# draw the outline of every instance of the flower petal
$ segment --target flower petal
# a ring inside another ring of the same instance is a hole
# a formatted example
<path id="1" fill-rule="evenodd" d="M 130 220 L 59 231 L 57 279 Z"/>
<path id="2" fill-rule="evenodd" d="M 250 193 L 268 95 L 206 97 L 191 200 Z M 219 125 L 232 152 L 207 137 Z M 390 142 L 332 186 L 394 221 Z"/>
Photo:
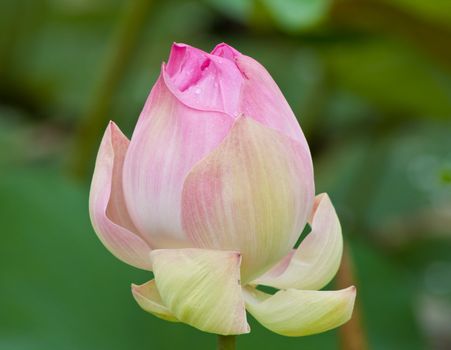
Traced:
<path id="1" fill-rule="evenodd" d="M 170 312 L 164 304 L 159 293 L 154 280 L 151 280 L 141 285 L 132 284 L 132 293 L 136 301 L 142 309 L 162 319 L 173 322 L 178 322 L 177 318 Z"/>
<path id="2" fill-rule="evenodd" d="M 218 112 L 210 112 L 192 109 L 181 102 L 168 90 L 163 79 L 160 77 L 151 93 L 151 103 L 146 106 L 146 114 L 141 116 L 130 143 L 124 164 L 124 193 L 128 209 L 132 218 L 136 225 L 153 247 L 160 248 L 172 248 L 187 247 L 191 245 L 181 227 L 181 195 L 184 178 L 192 166 L 219 144 L 227 134 L 233 123 L 234 119 L 228 115 Z"/>
<path id="3" fill-rule="evenodd" d="M 177 319 L 203 331 L 213 333 L 227 335 L 249 333 L 249 327 L 247 323 L 243 297 L 240 284 L 240 275 L 239 270 L 241 258 L 238 252 L 195 249 L 163 249 L 152 251 L 151 256 L 153 265 L 156 284 L 164 304 L 174 314 Z"/>
<path id="4" fill-rule="evenodd" d="M 308 150 L 308 146 L 302 131 L 297 120 L 288 103 L 277 85 L 269 73 L 261 64 L 251 57 L 242 54 L 233 48 L 224 43 L 217 45 L 212 54 L 234 61 L 241 72 L 245 77 L 241 91 L 240 108 L 240 112 L 247 116 L 252 118 L 264 125 L 279 131 L 279 132 L 297 140 Z"/>
<path id="5" fill-rule="evenodd" d="M 315 198 L 314 208 L 311 222 L 312 230 L 302 242 L 296 251 L 288 259 L 284 259 L 271 270 L 252 283 L 261 284 L 281 289 L 286 289 L 291 288 L 300 289 L 317 290 L 323 288 L 335 275 L 340 265 L 343 248 L 343 241 L 340 223 L 334 208 L 327 194 L 324 193 L 319 195 Z"/>
<path id="6" fill-rule="evenodd" d="M 185 44 L 179 44 L 175 43 L 172 47 L 169 60 L 164 70 L 164 77 L 167 86 L 179 100 L 191 107 L 202 110 L 218 111 L 226 113 L 235 118 L 239 115 L 239 101 L 242 83 L 244 79 L 240 71 L 234 63 L 225 58 L 207 53 L 203 51 Z"/>
<path id="7" fill-rule="evenodd" d="M 114 123 L 110 122 L 102 140 L 98 154 L 91 186 L 89 203 L 90 215 L 93 227 L 99 238 L 111 253 L 121 260 L 133 266 L 151 271 L 149 255 L 150 249 L 149 245 L 138 235 L 138 231 L 131 220 L 125 205 L 122 187 L 122 170 L 124 158 L 129 142 Z"/>
<path id="8" fill-rule="evenodd" d="M 236 250 L 241 252 L 243 258 L 241 274 L 244 284 L 258 276 L 277 262 L 292 248 L 306 222 L 313 203 L 314 190 L 311 157 L 299 143 L 246 117 L 240 117 L 222 144 L 197 164 L 188 175 L 185 181 L 182 198 L 182 215 L 183 227 L 196 246 L 204 248 Z"/>
<path id="9" fill-rule="evenodd" d="M 244 292 L 246 303 L 246 307 L 250 314 L 265 327 L 276 333 L 287 336 L 304 336 L 319 333 L 332 329 L 341 325 L 348 321 L 351 317 L 356 293 L 355 287 L 352 286 L 346 289 L 335 291 L 304 291 L 292 289 L 278 291 L 275 295 L 270 295 L 262 292 L 255 289 L 247 288 Z"/>

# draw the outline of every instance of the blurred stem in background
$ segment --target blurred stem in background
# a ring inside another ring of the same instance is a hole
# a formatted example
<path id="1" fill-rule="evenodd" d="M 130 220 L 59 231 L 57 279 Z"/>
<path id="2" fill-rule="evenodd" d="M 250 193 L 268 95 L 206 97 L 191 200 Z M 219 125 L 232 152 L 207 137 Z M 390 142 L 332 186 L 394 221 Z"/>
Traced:
<path id="1" fill-rule="evenodd" d="M 346 350 L 369 350 L 368 343 L 362 322 L 359 298 L 357 293 L 357 299 L 351 320 L 339 328 L 340 348 Z M 352 257 L 349 247 L 345 242 L 343 254 L 342 263 L 337 275 L 337 288 L 345 288 L 351 285 L 356 285 L 358 288 L 358 282 L 355 277 Z"/>
<path id="2" fill-rule="evenodd" d="M 9 9 L 6 28 L 7 26 L 8 31 L 1 34 L 0 41 L 0 78 L 5 79 L 7 74 L 10 67 L 11 55 L 20 33 L 21 27 L 25 4 L 22 2 L 18 2 L 16 5 Z"/>
<path id="3" fill-rule="evenodd" d="M 218 335 L 217 338 L 217 349 L 220 350 L 235 350 L 236 348 L 236 336 L 226 336 Z"/>
<path id="4" fill-rule="evenodd" d="M 91 166 L 91 161 L 96 150 L 103 131 L 106 127 L 109 117 L 109 110 L 116 90 L 125 74 L 126 69 L 131 58 L 140 35 L 146 23 L 153 1 L 149 0 L 133 0 L 128 3 L 128 7 L 118 27 L 116 35 L 112 41 L 111 50 L 105 59 L 105 71 L 103 76 L 100 80 L 92 98 L 91 105 L 87 108 L 85 117 L 81 121 L 80 125 L 75 137 L 75 141 L 71 166 L 71 173 L 77 178 L 81 180 L 86 179 Z"/>

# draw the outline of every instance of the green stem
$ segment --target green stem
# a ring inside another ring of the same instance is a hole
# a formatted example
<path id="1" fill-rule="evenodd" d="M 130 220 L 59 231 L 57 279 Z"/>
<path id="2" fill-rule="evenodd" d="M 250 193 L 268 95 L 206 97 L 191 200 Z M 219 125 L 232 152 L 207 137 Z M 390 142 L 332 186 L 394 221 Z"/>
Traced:
<path id="1" fill-rule="evenodd" d="M 236 348 L 236 337 L 235 335 L 227 336 L 218 335 L 217 345 L 217 349 L 220 350 L 235 350 Z"/>
<path id="2" fill-rule="evenodd" d="M 104 64 L 105 69 L 92 96 L 91 104 L 88 107 L 85 115 L 80 124 L 75 137 L 74 148 L 74 152 L 71 167 L 71 172 L 76 178 L 83 179 L 87 176 L 93 162 L 92 161 L 104 130 L 110 117 L 110 110 L 112 102 L 120 84 L 125 75 L 127 67 L 133 56 L 134 50 L 137 45 L 140 33 L 148 22 L 148 16 L 152 2 L 151 0 L 133 0 L 125 3 L 127 7 L 118 25 L 115 35 L 112 39 L 110 52 L 107 53 Z"/>

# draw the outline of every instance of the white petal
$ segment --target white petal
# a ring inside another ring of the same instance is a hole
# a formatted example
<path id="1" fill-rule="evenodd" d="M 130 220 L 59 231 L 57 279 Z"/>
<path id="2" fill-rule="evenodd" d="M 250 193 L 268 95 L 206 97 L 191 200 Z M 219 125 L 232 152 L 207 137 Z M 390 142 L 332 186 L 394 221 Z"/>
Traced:
<path id="1" fill-rule="evenodd" d="M 206 332 L 227 335 L 249 333 L 249 327 L 247 323 L 243 297 L 240 282 L 240 272 L 239 272 L 241 257 L 239 253 L 228 251 L 219 251 L 187 248 L 189 249 L 162 249 L 152 251 L 151 257 L 156 284 L 163 303 L 178 320 Z"/>
<path id="2" fill-rule="evenodd" d="M 304 336 L 319 333 L 332 329 L 341 325 L 348 321 L 351 317 L 356 293 L 355 287 L 352 286 L 346 289 L 335 291 L 303 291 L 292 289 L 280 291 L 273 295 L 266 294 L 255 289 L 247 288 L 244 293 L 245 297 L 247 310 L 265 327 L 276 333 L 287 336 Z"/>
<path id="3" fill-rule="evenodd" d="M 309 290 L 317 290 L 323 288 L 335 275 L 339 267 L 341 261 L 343 246 L 343 241 L 340 223 L 334 208 L 327 194 L 321 194 L 316 197 L 311 222 L 312 230 L 302 242 L 296 251 L 284 259 L 271 270 L 256 280 L 251 284 L 260 284 L 270 286 L 281 289 L 286 289 L 291 288 Z"/>

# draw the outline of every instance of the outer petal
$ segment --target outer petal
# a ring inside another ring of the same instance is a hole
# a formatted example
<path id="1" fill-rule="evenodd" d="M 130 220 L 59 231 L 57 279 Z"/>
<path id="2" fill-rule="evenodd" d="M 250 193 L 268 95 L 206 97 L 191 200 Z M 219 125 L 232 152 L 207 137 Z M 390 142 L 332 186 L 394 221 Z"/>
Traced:
<path id="1" fill-rule="evenodd" d="M 222 144 L 194 167 L 186 179 L 183 191 L 182 210 L 183 227 L 197 246 L 207 248 L 237 250 L 243 254 L 241 274 L 244 283 L 252 280 L 279 260 L 290 251 L 306 221 L 312 207 L 314 190 L 312 170 L 309 155 L 299 143 L 246 117 L 241 117 L 236 122 L 232 130 Z"/>
<path id="2" fill-rule="evenodd" d="M 266 126 L 277 130 L 286 135 L 299 141 L 308 151 L 308 146 L 298 122 L 288 103 L 279 88 L 266 69 L 258 62 L 252 58 L 242 54 L 226 44 L 219 44 L 212 52 L 213 55 L 217 55 L 234 61 L 245 78 L 242 86 L 240 104 L 240 112 L 256 120 Z"/>
<path id="3" fill-rule="evenodd" d="M 141 285 L 132 284 L 132 293 L 135 299 L 141 308 L 148 312 L 153 314 L 158 317 L 165 320 L 173 322 L 178 322 L 177 318 L 173 315 L 163 303 L 163 302 L 157 288 L 156 287 L 155 280 L 151 280 Z"/>
<path id="4" fill-rule="evenodd" d="M 312 230 L 309 234 L 302 242 L 296 251 L 283 260 L 270 271 L 256 280 L 254 283 L 266 285 L 281 289 L 286 289 L 290 288 L 318 290 L 324 287 L 335 275 L 340 265 L 343 247 L 343 241 L 340 223 L 334 208 L 327 194 L 319 194 L 315 199 L 314 209 L 311 222 Z"/>
<path id="5" fill-rule="evenodd" d="M 122 170 L 124 158 L 129 142 L 116 125 L 111 121 L 102 140 L 98 154 L 91 186 L 89 204 L 91 221 L 95 231 L 102 242 L 110 251 L 114 255 L 121 260 L 135 267 L 150 270 L 151 266 L 148 256 L 150 249 L 149 245 L 137 234 L 137 230 L 130 218 L 124 200 L 122 186 Z"/>
<path id="6" fill-rule="evenodd" d="M 249 327 L 247 323 L 243 297 L 241 289 L 239 268 L 241 257 L 238 252 L 195 249 L 164 249 L 152 251 L 151 256 L 157 288 L 165 305 L 179 320 L 206 332 L 227 335 L 249 333 Z"/>
<path id="7" fill-rule="evenodd" d="M 192 166 L 219 144 L 227 134 L 233 123 L 233 118 L 220 112 L 210 112 L 193 109 L 180 102 L 168 89 L 161 76 L 151 94 L 151 103 L 146 104 L 146 114 L 141 116 L 130 143 L 124 164 L 124 192 L 126 201 L 131 217 L 140 231 L 146 235 L 146 239 L 156 248 L 184 247 L 191 246 L 181 227 L 181 196 L 183 181 Z"/>
<path id="8" fill-rule="evenodd" d="M 291 289 L 287 290 L 279 291 L 275 295 L 270 295 L 257 290 L 248 288 L 245 292 L 246 308 L 262 325 L 276 333 L 287 336 L 304 336 L 323 332 L 339 326 L 346 322 L 351 318 L 356 292 L 353 286 L 346 289 L 335 291 L 303 291 Z"/>

